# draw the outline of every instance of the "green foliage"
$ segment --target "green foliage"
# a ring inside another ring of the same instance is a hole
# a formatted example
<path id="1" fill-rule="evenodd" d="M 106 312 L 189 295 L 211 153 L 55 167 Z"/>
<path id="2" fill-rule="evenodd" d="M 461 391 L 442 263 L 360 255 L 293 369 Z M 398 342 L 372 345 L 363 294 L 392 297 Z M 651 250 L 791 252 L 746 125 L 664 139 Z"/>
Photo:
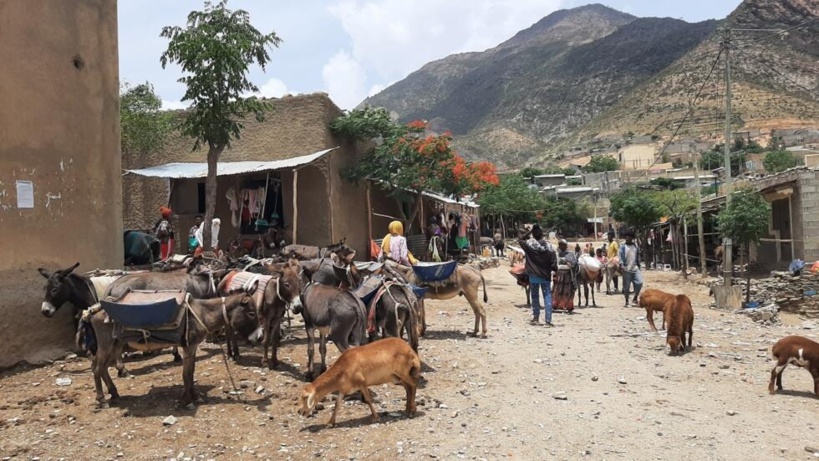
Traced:
<path id="1" fill-rule="evenodd" d="M 588 164 L 582 168 L 584 172 L 595 173 L 618 170 L 620 166 L 617 160 L 607 155 L 594 155 Z"/>
<path id="2" fill-rule="evenodd" d="M 576 174 L 575 170 L 569 167 L 562 168 L 556 165 L 551 166 L 547 167 L 543 170 L 543 174 L 563 174 L 567 176 L 571 176 Z"/>
<path id="3" fill-rule="evenodd" d="M 148 82 L 131 87 L 128 83 L 122 85 L 120 97 L 121 137 L 121 148 L 123 152 L 137 152 L 141 153 L 155 151 L 162 147 L 168 135 L 173 130 L 173 118 L 170 113 L 161 111 L 161 100 L 155 93 L 152 85 Z"/>
<path id="4" fill-rule="evenodd" d="M 763 161 L 763 165 L 766 171 L 770 173 L 777 173 L 788 169 L 797 166 L 798 162 L 792 152 L 785 150 L 771 151 L 766 155 Z"/>
<path id="5" fill-rule="evenodd" d="M 729 205 L 719 213 L 717 218 L 720 232 L 724 237 L 732 239 L 735 245 L 745 245 L 758 242 L 768 231 L 768 226 L 770 207 L 761 194 L 751 188 L 743 188 L 732 191 Z"/>
<path id="6" fill-rule="evenodd" d="M 700 167 L 705 170 L 712 170 L 724 166 L 724 153 L 720 150 L 718 150 L 719 144 L 714 150 L 703 153 L 699 161 Z M 746 157 L 744 152 L 731 152 L 731 173 L 734 178 L 740 175 L 741 170 L 744 166 Z"/>
<path id="7" fill-rule="evenodd" d="M 534 177 L 544 174 L 544 171 L 541 169 L 533 167 L 527 167 L 523 169 L 518 173 L 521 177 L 528 179 L 530 182 L 534 183 Z"/>
<path id="8" fill-rule="evenodd" d="M 187 87 L 182 101 L 190 102 L 191 106 L 181 125 L 182 133 L 194 139 L 196 149 L 203 143 L 212 148 L 229 146 L 231 139 L 238 139 L 243 128 L 242 120 L 250 115 L 262 122 L 266 111 L 270 110 L 269 104 L 247 94 L 258 92 L 258 87 L 248 79 L 248 69 L 253 63 L 264 69 L 270 60 L 268 49 L 278 46 L 282 40 L 273 32 L 264 35 L 251 24 L 248 12 L 241 10 L 232 11 L 226 8 L 227 0 L 222 0 L 215 5 L 206 0 L 204 11 L 192 11 L 187 17 L 187 27 L 167 26 L 162 29 L 161 36 L 170 40 L 168 46 L 160 59 L 163 69 L 170 63 L 179 64 L 185 74 L 178 80 Z"/>
<path id="9" fill-rule="evenodd" d="M 665 190 L 673 190 L 678 189 L 682 186 L 677 182 L 670 178 L 666 177 L 661 177 L 650 180 L 652 181 L 649 182 L 653 185 Z"/>
<path id="10" fill-rule="evenodd" d="M 330 126 L 332 131 L 336 134 L 354 141 L 364 141 L 378 139 L 385 141 L 405 135 L 407 131 L 407 128 L 395 122 L 390 116 L 389 112 L 383 108 L 377 108 L 366 106 L 363 108 L 350 111 L 344 117 L 339 117 L 332 121 Z"/>
<path id="11" fill-rule="evenodd" d="M 478 201 L 482 215 L 498 217 L 502 215 L 517 221 L 530 222 L 536 220 L 536 213 L 546 208 L 546 199 L 537 189 L 530 187 L 528 181 L 519 175 L 504 175 L 497 186 L 489 187 L 479 196 Z"/>
<path id="12" fill-rule="evenodd" d="M 555 229 L 560 230 L 563 234 L 568 234 L 572 231 L 576 231 L 578 227 L 586 223 L 590 213 L 588 206 L 580 204 L 575 200 L 564 198 L 551 197 L 546 200 L 545 207 L 542 213 L 541 222 L 544 227 L 548 229 Z"/>
<path id="13" fill-rule="evenodd" d="M 632 188 L 628 188 L 611 196 L 610 216 L 619 222 L 624 223 L 632 228 L 643 229 L 658 221 L 663 213 L 663 206 L 657 201 L 655 196 L 649 192 Z"/>
<path id="14" fill-rule="evenodd" d="M 570 186 L 578 186 L 582 185 L 582 180 L 578 178 L 569 178 L 567 181 L 567 185 Z"/>
<path id="15" fill-rule="evenodd" d="M 651 193 L 651 198 L 655 203 L 659 205 L 661 215 L 666 216 L 673 222 L 678 222 L 685 218 L 693 216 L 697 208 L 697 202 L 696 197 L 693 191 L 689 189 L 678 189 L 674 190 L 667 190 Z"/>

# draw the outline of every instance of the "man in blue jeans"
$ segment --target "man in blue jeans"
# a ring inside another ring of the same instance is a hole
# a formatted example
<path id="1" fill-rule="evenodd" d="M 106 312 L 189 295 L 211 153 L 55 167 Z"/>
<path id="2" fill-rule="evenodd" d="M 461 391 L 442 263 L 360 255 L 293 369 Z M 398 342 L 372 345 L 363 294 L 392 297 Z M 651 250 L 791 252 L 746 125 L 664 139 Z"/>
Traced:
<path id="1" fill-rule="evenodd" d="M 624 307 L 628 307 L 630 286 L 633 284 L 634 288 L 632 306 L 638 306 L 638 298 L 643 285 L 643 277 L 640 268 L 640 253 L 638 245 L 634 241 L 634 234 L 632 230 L 625 233 L 625 244 L 620 247 L 619 252 L 620 265 L 623 276 L 623 294 L 625 299 L 625 303 Z"/>
<path id="2" fill-rule="evenodd" d="M 535 325 L 540 325 L 540 294 L 543 294 L 546 326 L 553 326 L 552 321 L 551 278 L 553 273 L 557 270 L 555 250 L 552 246 L 544 237 L 542 228 L 536 223 L 532 229 L 521 237 L 519 242 L 525 254 L 525 260 L 526 272 L 529 278 L 533 312 L 530 324 Z"/>

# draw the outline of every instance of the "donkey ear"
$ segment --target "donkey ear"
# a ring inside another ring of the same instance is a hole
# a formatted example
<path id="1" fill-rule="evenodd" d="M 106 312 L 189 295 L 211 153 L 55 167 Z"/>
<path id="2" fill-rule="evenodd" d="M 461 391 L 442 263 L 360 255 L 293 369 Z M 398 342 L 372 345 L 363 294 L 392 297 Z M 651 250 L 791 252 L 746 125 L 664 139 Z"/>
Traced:
<path id="1" fill-rule="evenodd" d="M 298 260 L 294 258 L 290 258 L 288 262 L 288 264 L 296 269 L 301 270 L 302 268 Z"/>
<path id="2" fill-rule="evenodd" d="M 356 252 L 354 251 L 352 251 L 349 255 L 344 258 L 347 264 L 352 264 L 356 256 Z"/>
<path id="3" fill-rule="evenodd" d="M 335 253 L 330 253 L 330 257 L 333 263 L 337 265 L 341 262 L 340 261 L 338 255 Z"/>
<path id="4" fill-rule="evenodd" d="M 80 264 L 78 261 L 77 263 L 76 263 L 70 267 L 63 270 L 59 272 L 60 277 L 66 277 L 77 268 Z"/>
<path id="5" fill-rule="evenodd" d="M 313 409 L 315 405 L 315 394 L 314 392 L 310 392 L 307 397 L 307 405 L 308 409 Z"/>
<path id="6" fill-rule="evenodd" d="M 38 268 L 37 271 L 44 277 L 48 279 L 53 274 L 44 268 Z"/>

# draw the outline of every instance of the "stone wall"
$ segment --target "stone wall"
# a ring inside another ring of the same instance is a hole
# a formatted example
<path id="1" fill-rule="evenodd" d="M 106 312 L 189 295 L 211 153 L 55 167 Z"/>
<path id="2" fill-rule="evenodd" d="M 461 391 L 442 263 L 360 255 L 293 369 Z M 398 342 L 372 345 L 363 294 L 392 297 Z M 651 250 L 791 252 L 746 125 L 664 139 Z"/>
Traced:
<path id="1" fill-rule="evenodd" d="M 44 280 L 35 270 L 39 267 L 54 269 L 81 262 L 80 271 L 98 267 L 115 268 L 122 264 L 121 179 L 118 91 L 117 1 L 113 0 L 85 0 L 81 2 L 57 2 L 50 0 L 3 0 L 0 4 L 0 163 L 0 297 L 0 338 L 0 369 L 22 361 L 37 362 L 57 357 L 71 347 L 74 328 L 69 309 L 61 309 L 52 320 L 41 315 Z M 31 181 L 33 185 L 33 208 L 18 207 L 16 181 Z"/>

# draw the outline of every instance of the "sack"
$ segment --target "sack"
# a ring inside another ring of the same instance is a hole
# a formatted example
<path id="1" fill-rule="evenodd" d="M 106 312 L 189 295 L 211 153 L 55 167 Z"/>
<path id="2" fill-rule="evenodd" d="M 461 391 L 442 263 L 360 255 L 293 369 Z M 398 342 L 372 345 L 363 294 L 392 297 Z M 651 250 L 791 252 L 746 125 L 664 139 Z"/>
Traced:
<path id="1" fill-rule="evenodd" d="M 579 266 L 585 269 L 589 272 L 595 273 L 602 270 L 603 266 L 601 262 L 587 254 L 582 254 L 579 259 Z"/>

